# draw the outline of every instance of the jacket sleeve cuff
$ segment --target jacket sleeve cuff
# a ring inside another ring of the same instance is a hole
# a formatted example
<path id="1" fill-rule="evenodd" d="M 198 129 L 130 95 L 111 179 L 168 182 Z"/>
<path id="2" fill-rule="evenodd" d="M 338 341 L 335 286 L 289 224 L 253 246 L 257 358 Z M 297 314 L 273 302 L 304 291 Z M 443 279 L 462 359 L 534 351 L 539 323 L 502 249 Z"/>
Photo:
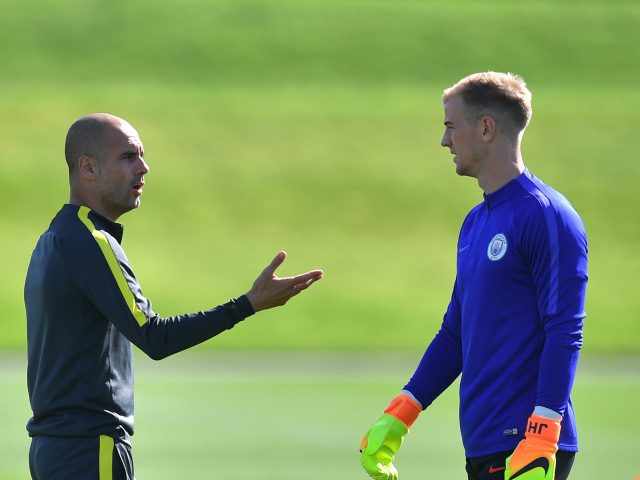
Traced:
<path id="1" fill-rule="evenodd" d="M 253 308 L 246 295 L 242 295 L 236 299 L 232 299 L 228 304 L 232 314 L 234 318 L 234 323 L 238 323 L 248 317 L 254 314 L 255 312 Z"/>

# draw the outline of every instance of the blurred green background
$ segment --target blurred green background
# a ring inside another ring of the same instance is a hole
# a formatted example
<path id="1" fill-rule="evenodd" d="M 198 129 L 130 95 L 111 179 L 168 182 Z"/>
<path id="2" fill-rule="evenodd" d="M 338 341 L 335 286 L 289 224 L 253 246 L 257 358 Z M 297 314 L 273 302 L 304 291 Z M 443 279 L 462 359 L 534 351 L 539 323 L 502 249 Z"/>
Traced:
<path id="1" fill-rule="evenodd" d="M 125 248 L 146 293 L 163 316 L 206 308 L 243 293 L 280 248 L 290 255 L 278 273 L 285 275 L 322 267 L 326 278 L 285 308 L 262 313 L 224 335 L 159 367 L 140 361 L 136 443 L 138 478 L 177 478 L 172 468 L 190 468 L 189 478 L 212 478 L 211 461 L 225 466 L 223 478 L 358 478 L 357 459 L 341 442 L 353 445 L 389 398 L 405 382 L 440 323 L 453 284 L 457 233 L 466 212 L 483 198 L 475 180 L 456 176 L 449 152 L 439 146 L 442 133 L 441 91 L 471 72 L 493 69 L 523 74 L 533 92 L 534 115 L 522 148 L 529 170 L 566 195 L 585 220 L 590 242 L 590 268 L 582 375 L 577 378 L 576 395 L 584 397 L 583 443 L 594 450 L 580 458 L 580 478 L 593 478 L 607 452 L 616 451 L 625 479 L 640 471 L 631 454 L 624 460 L 632 425 L 628 395 L 639 392 L 640 302 L 638 291 L 640 228 L 638 209 L 640 94 L 640 8 L 635 0 L 438 2 L 401 0 L 234 0 L 60 0 L 56 2 L 2 0 L 0 21 L 0 197 L 4 273 L 0 278 L 0 385 L 14 424 L 0 453 L 0 478 L 26 478 L 26 436 L 22 426 L 29 415 L 24 378 L 25 324 L 21 289 L 31 249 L 69 193 L 62 147 L 68 126 L 80 115 L 104 110 L 126 118 L 139 130 L 151 168 L 140 209 L 123 217 Z M 232 446 L 218 433 L 219 416 L 183 419 L 162 430 L 165 409 L 153 409 L 157 392 L 173 415 L 202 394 L 238 415 L 259 405 L 279 415 L 256 415 L 256 423 L 241 421 L 240 436 L 268 435 L 271 426 L 293 432 L 269 459 L 252 462 L 254 451 Z M 404 467 L 444 478 L 459 477 L 462 461 L 453 390 L 440 401 L 443 421 L 427 420 L 412 448 L 419 454 Z M 153 445 L 191 448 L 202 428 L 214 437 L 207 461 L 180 452 L 169 458 Z M 219 361 L 238 375 L 229 385 L 214 372 Z M 434 441 L 449 448 L 450 467 L 434 451 Z M 599 414 L 614 410 L 616 427 L 600 423 Z M 232 369 L 251 358 L 258 371 Z M 347 425 L 333 431 L 333 408 Z M 274 468 L 286 459 L 295 469 Z M 324 466 L 313 465 L 315 448 Z M 288 408 L 306 415 L 287 418 Z M 262 461 L 272 467 L 258 474 Z M 284 392 L 294 392 L 291 406 Z M 310 367 L 290 370 L 291 363 Z"/>

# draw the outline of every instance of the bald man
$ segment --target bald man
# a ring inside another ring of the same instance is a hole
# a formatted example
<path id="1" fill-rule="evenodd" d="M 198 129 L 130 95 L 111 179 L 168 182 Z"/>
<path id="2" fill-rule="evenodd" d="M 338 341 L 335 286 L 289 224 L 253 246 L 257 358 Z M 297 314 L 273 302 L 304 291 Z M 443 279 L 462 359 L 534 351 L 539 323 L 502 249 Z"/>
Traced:
<path id="1" fill-rule="evenodd" d="M 151 303 L 144 295 L 121 245 L 124 227 L 116 222 L 121 215 L 139 206 L 149 168 L 144 158 L 144 148 L 137 131 L 126 120 L 101 112 L 83 117 L 74 122 L 66 136 L 65 153 L 69 171 L 70 199 L 57 214 L 35 247 L 27 274 L 24 293 L 27 317 L 28 363 L 27 381 L 33 417 L 28 421 L 27 429 L 32 439 L 29 457 L 31 476 L 37 480 L 76 479 L 134 479 L 130 437 L 133 433 L 133 365 L 132 342 L 153 359 L 160 359 L 200 343 L 229 329 L 255 312 L 282 305 L 323 276 L 322 270 L 315 270 L 292 277 L 280 278 L 274 274 L 287 255 L 281 251 L 257 278 L 248 293 L 210 310 L 164 318 L 153 311 Z"/>

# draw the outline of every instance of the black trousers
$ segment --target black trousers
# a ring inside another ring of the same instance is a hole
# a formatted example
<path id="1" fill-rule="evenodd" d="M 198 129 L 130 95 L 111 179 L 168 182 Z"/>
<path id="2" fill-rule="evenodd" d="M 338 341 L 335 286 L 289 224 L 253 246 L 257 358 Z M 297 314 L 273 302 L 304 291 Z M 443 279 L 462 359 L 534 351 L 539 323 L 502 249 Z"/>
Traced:
<path id="1" fill-rule="evenodd" d="M 514 452 L 509 451 L 501 452 L 488 456 L 473 458 L 467 458 L 466 463 L 466 469 L 468 476 L 468 480 L 504 480 L 505 462 L 506 458 Z M 558 451 L 556 454 L 556 463 L 555 480 L 566 480 L 568 477 L 574 462 L 575 452 Z"/>
<path id="2" fill-rule="evenodd" d="M 64 437 L 36 436 L 32 438 L 29 454 L 29 468 L 33 480 L 134 480 L 133 464 L 130 446 L 109 436 L 68 438 Z"/>

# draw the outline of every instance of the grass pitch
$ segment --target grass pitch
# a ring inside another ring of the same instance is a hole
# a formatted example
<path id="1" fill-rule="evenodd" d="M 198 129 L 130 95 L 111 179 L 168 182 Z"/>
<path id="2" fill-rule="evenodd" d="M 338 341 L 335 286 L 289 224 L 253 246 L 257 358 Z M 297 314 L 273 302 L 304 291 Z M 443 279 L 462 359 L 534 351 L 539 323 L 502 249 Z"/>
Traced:
<path id="1" fill-rule="evenodd" d="M 398 391 L 412 372 L 421 354 L 417 351 L 415 356 L 403 354 L 272 354 L 230 353 L 182 354 L 156 363 L 139 354 L 136 359 L 136 433 L 133 437 L 136 477 L 160 480 L 176 478 L 242 480 L 314 480 L 367 478 L 360 468 L 357 451 L 361 436 L 378 417 L 386 404 Z M 636 358 L 582 358 L 573 395 L 582 445 L 571 477 L 583 480 L 599 480 L 603 478 L 631 479 L 640 473 L 636 452 L 638 422 L 636 401 L 640 396 L 640 360 Z M 464 474 L 464 457 L 458 429 L 456 388 L 455 384 L 419 418 L 398 455 L 397 464 L 403 478 L 462 478 Z M 5 414 L 3 434 L 0 438 L 0 477 L 4 480 L 28 480 L 28 439 L 24 426 L 29 415 L 24 376 L 24 356 L 6 355 L 0 356 L 0 408 Z M 616 463 L 615 476 L 611 472 L 612 458 Z"/>
<path id="2" fill-rule="evenodd" d="M 490 69 L 522 73 L 533 90 L 534 116 L 523 146 L 526 163 L 535 174 L 568 196 L 585 220 L 590 242 L 590 276 L 584 353 L 638 354 L 640 303 L 637 287 L 640 235 L 637 206 L 639 112 L 637 31 L 640 27 L 640 10 L 633 0 L 440 2 L 417 0 L 271 0 L 115 0 L 110 2 L 5 0 L 0 18 L 0 192 L 3 268 L 0 280 L 0 347 L 14 353 L 0 353 L 0 407 L 5 419 L 0 440 L 0 479 L 28 479 L 25 422 L 29 416 L 22 351 L 26 343 L 22 288 L 29 256 L 38 236 L 68 196 L 62 145 L 66 129 L 76 117 L 94 111 L 109 111 L 127 118 L 139 129 L 151 167 L 141 210 L 125 216 L 125 248 L 155 309 L 165 315 L 214 306 L 247 290 L 255 276 L 281 247 L 291 255 L 280 272 L 290 274 L 315 267 L 325 268 L 326 278 L 282 310 L 264 313 L 198 351 L 154 364 L 140 358 L 137 376 L 137 431 L 134 449 L 138 478 L 296 479 L 363 478 L 356 454 L 360 437 L 410 375 L 427 343 L 437 329 L 453 283 L 456 236 L 465 213 L 482 198 L 474 181 L 456 178 L 449 154 L 439 146 L 442 121 L 441 90 L 468 73 Z M 609 478 L 629 479 L 640 473 L 636 459 L 638 360 L 583 361 L 574 391 L 583 448 L 572 476 L 583 480 Z M 463 470 L 455 390 L 450 390 L 419 420 L 397 459 L 403 478 L 460 478 Z M 378 355 L 391 349 L 414 354 Z M 245 353 L 251 349 L 281 353 Z"/>
<path id="3" fill-rule="evenodd" d="M 288 275 L 312 268 L 325 268 L 326 278 L 282 311 L 261 314 L 261 320 L 216 342 L 219 348 L 289 350 L 416 349 L 437 330 L 453 285 L 456 237 L 466 212 L 483 199 L 475 181 L 456 177 L 449 153 L 439 146 L 442 130 L 441 90 L 472 71 L 494 69 L 522 73 L 533 91 L 534 115 L 522 148 L 529 169 L 569 198 L 585 220 L 590 246 L 585 352 L 638 353 L 640 301 L 636 286 L 640 267 L 637 201 L 639 112 L 637 32 L 640 28 L 640 10 L 633 1 L 455 2 L 352 0 L 186 0 L 89 2 L 74 0 L 39 3 L 5 0 L 0 18 L 0 109 L 0 191 L 3 273 L 0 277 L 0 348 L 24 349 L 25 331 L 22 286 L 30 253 L 38 237 L 68 196 L 62 141 L 72 120 L 90 111 L 109 111 L 127 118 L 139 129 L 151 168 L 140 210 L 124 216 L 125 248 L 146 293 L 160 314 L 170 315 L 217 305 L 248 290 L 254 278 L 280 248 L 291 254 L 281 272 Z"/>

